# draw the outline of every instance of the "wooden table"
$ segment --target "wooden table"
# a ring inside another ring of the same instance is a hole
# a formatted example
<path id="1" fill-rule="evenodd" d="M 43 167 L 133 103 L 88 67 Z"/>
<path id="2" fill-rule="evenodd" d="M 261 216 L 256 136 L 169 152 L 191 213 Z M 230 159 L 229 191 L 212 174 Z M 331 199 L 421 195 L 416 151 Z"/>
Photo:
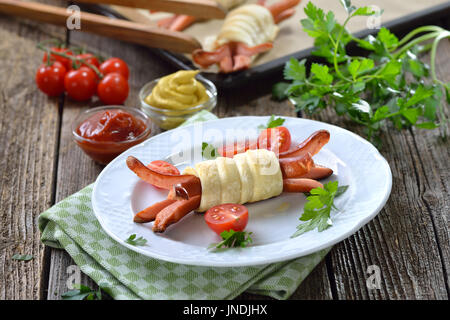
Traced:
<path id="1" fill-rule="evenodd" d="M 0 15 L 0 223 L 0 299 L 60 299 L 60 295 L 68 290 L 66 284 L 68 278 L 67 267 L 74 264 L 66 252 L 45 247 L 40 241 L 37 219 L 41 212 L 95 180 L 102 168 L 84 155 L 71 139 L 70 125 L 75 116 L 89 107 L 99 105 L 98 100 L 90 103 L 76 103 L 67 99 L 50 99 L 37 90 L 34 81 L 35 72 L 42 58 L 42 52 L 35 48 L 37 42 L 56 37 L 75 45 L 84 46 L 107 57 L 118 56 L 129 62 L 131 73 L 130 82 L 131 90 L 126 106 L 138 106 L 137 93 L 140 87 L 149 80 L 174 71 L 170 66 L 161 61 L 148 49 L 114 40 L 4 16 Z M 439 138 L 438 130 L 428 131 L 412 129 L 399 132 L 390 128 L 382 138 L 384 147 L 380 150 L 390 164 L 393 174 L 393 188 L 389 201 L 377 217 L 348 239 L 336 245 L 293 295 L 290 299 L 449 299 L 450 250 L 449 239 L 450 178 L 449 173 L 449 141 L 445 142 Z M 214 111 L 219 117 L 246 115 L 277 115 L 296 116 L 296 112 L 288 102 L 279 103 L 270 100 L 271 81 L 250 85 L 243 91 L 220 92 L 219 104 Z M 450 42 L 444 41 L 438 51 L 437 71 L 440 79 L 450 82 Z M 366 284 L 368 267 L 374 265 L 380 268 L 381 284 L 379 289 L 369 289 Z M 359 128 L 336 116 L 330 111 L 315 118 L 359 132 Z M 32 254 L 35 259 L 26 263 L 10 259 L 16 253 Z M 81 283 L 96 286 L 86 276 L 82 276 Z M 244 293 L 240 299 L 264 298 Z M 46 0 L 54 4 L 66 5 L 64 1 Z"/>

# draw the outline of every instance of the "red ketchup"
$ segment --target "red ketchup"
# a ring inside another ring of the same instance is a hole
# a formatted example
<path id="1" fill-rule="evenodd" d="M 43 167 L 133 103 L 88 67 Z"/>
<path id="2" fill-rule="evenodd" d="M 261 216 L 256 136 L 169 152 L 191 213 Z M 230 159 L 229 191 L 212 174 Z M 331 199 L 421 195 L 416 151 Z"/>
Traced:
<path id="1" fill-rule="evenodd" d="M 75 131 L 75 139 L 77 143 L 83 150 L 87 154 L 94 160 L 102 164 L 107 164 L 117 156 L 129 148 L 145 140 L 150 135 L 150 130 L 143 119 L 141 119 L 126 111 L 118 109 L 108 109 L 97 112 L 80 123 Z"/>

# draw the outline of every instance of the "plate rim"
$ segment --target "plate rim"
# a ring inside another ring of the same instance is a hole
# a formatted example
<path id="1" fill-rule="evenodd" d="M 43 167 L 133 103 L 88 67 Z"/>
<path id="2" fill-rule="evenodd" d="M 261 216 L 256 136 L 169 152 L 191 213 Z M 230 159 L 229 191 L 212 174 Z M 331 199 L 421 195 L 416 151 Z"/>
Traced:
<path id="1" fill-rule="evenodd" d="M 186 126 L 180 127 L 160 133 L 127 150 L 112 161 L 104 168 L 95 180 L 91 198 L 91 202 L 94 213 L 102 228 L 111 238 L 121 245 L 131 250 L 139 253 L 147 257 L 169 262 L 186 265 L 220 267 L 237 267 L 262 265 L 300 258 L 333 246 L 338 243 L 346 239 L 361 229 L 362 227 L 375 218 L 385 205 L 390 196 L 392 188 L 392 172 L 389 164 L 377 148 L 368 141 L 357 134 L 344 128 L 325 122 L 309 119 L 285 116 L 280 116 L 286 119 L 291 119 L 295 121 L 300 121 L 313 122 L 319 124 L 324 124 L 351 135 L 356 139 L 370 147 L 376 154 L 383 163 L 387 174 L 386 178 L 387 184 L 385 190 L 383 190 L 383 197 L 374 211 L 362 219 L 353 227 L 331 241 L 304 251 L 300 254 L 292 253 L 281 258 L 272 258 L 256 259 L 257 261 L 249 261 L 229 262 L 225 263 L 218 261 L 192 261 L 188 263 L 184 259 L 180 259 L 173 257 L 162 256 L 157 253 L 147 251 L 137 246 L 130 245 L 106 227 L 102 217 L 98 212 L 99 210 L 94 200 L 100 180 L 107 172 L 108 167 L 113 166 L 116 161 L 117 163 L 122 155 L 142 146 L 152 140 L 171 133 L 180 128 L 185 129 L 199 124 L 193 123 Z M 203 123 L 213 124 L 225 120 L 240 118 L 263 119 L 267 119 L 271 116 L 238 116 L 234 117 L 228 117 L 209 120 Z M 240 247 L 235 249 L 242 250 Z"/>

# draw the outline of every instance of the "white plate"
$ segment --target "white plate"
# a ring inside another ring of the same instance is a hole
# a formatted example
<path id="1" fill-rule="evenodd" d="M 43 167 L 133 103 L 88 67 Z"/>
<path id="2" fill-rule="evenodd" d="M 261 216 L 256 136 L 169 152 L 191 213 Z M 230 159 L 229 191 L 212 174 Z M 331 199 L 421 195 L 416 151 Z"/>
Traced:
<path id="1" fill-rule="evenodd" d="M 165 198 L 168 191 L 160 190 L 140 180 L 126 165 L 127 156 L 132 155 L 146 163 L 159 159 L 172 161 L 181 171 L 185 166 L 201 161 L 201 146 L 203 141 L 221 145 L 224 133 L 233 134 L 241 138 L 244 134 L 242 128 L 249 129 L 251 138 L 257 137 L 257 126 L 267 122 L 268 117 L 234 117 L 211 121 L 171 130 L 158 135 L 126 151 L 109 164 L 98 177 L 95 183 L 92 199 L 93 209 L 102 227 L 111 237 L 124 246 L 149 257 L 182 264 L 226 267 L 265 264 L 291 259 L 309 254 L 331 246 L 351 235 L 376 216 L 385 204 L 391 191 L 392 177 L 388 163 L 370 143 L 353 133 L 341 128 L 321 122 L 297 118 L 286 118 L 285 126 L 289 129 L 294 141 L 300 142 L 316 130 L 325 129 L 331 133 L 330 141 L 314 158 L 316 163 L 331 167 L 335 173 L 327 180 L 338 180 L 340 185 L 349 185 L 348 191 L 334 201 L 341 212 L 332 213 L 333 226 L 322 232 L 314 230 L 295 238 L 289 238 L 296 231 L 305 201 L 304 194 L 283 194 L 275 198 L 247 205 L 249 212 L 249 221 L 246 230 L 253 232 L 253 242 L 250 247 L 230 249 L 214 253 L 206 248 L 212 243 L 217 242 L 221 239 L 208 228 L 203 219 L 203 214 L 192 212 L 177 223 L 171 226 L 162 235 L 151 232 L 152 223 L 138 224 L 133 222 L 133 215 L 148 206 Z M 148 240 L 147 246 L 133 246 L 124 242 L 133 233 Z M 187 155 L 193 156 L 193 159 L 181 159 Z M 242 131 L 231 131 L 238 128 Z"/>

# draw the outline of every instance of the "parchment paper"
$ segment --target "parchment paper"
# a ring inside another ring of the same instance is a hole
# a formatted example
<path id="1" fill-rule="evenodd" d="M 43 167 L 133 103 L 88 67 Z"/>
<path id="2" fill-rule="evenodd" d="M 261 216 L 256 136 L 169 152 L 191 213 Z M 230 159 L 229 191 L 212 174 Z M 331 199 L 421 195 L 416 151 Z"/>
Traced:
<path id="1" fill-rule="evenodd" d="M 376 28 L 380 25 L 389 21 L 444 3 L 448 2 L 448 0 L 352 0 L 352 4 L 356 6 L 375 6 L 374 10 L 385 10 L 380 16 L 362 17 L 354 17 L 347 26 L 351 32 L 357 32 L 365 29 Z M 274 43 L 274 48 L 270 51 L 261 55 L 254 61 L 253 65 L 263 64 L 275 59 L 309 48 L 313 46 L 313 39 L 308 36 L 302 29 L 300 21 L 306 17 L 303 9 L 309 1 L 303 0 L 297 7 L 295 15 L 279 24 L 280 31 Z M 203 45 L 208 42 L 208 38 L 214 37 L 220 29 L 224 20 L 208 20 L 198 22 L 186 29 L 184 32 L 195 37 Z M 155 25 L 155 21 L 171 15 L 166 13 L 154 13 L 150 14 L 148 10 L 133 9 L 117 6 L 112 6 L 115 11 L 132 21 L 153 25 Z M 337 21 L 343 23 L 347 15 L 339 0 L 311 0 L 315 5 L 327 11 L 332 10 L 335 14 Z M 269 0 L 265 3 L 269 4 L 280 0 Z M 257 2 L 254 0 L 248 0 L 247 3 L 252 3 Z M 210 69 L 209 72 L 217 72 L 217 69 Z"/>

